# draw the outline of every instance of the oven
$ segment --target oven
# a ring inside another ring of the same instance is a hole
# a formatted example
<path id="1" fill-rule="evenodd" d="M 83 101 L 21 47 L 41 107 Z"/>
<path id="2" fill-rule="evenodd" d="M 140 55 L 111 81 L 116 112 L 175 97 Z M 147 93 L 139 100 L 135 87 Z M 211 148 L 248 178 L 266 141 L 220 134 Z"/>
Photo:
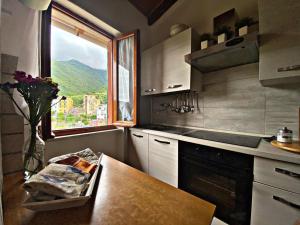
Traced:
<path id="1" fill-rule="evenodd" d="M 216 217 L 231 225 L 249 225 L 251 216 L 252 182 L 253 184 L 253 156 L 228 151 L 211 147 L 183 142 L 179 142 L 179 188 L 210 202 L 216 205 Z"/>

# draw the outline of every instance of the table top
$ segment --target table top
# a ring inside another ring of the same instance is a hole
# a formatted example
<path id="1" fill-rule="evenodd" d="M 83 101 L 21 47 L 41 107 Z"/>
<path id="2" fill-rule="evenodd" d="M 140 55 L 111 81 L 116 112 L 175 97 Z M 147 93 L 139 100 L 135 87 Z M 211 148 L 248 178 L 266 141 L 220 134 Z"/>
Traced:
<path id="1" fill-rule="evenodd" d="M 101 161 L 102 169 L 100 178 L 95 188 L 96 190 L 92 197 L 87 204 L 81 207 L 42 212 L 36 212 L 23 208 L 21 205 L 26 194 L 22 188 L 23 179 L 21 173 L 9 175 L 4 178 L 4 194 L 3 198 L 4 214 L 4 225 L 108 225 L 118 225 L 122 224 L 131 225 L 197 225 L 207 225 L 211 224 L 215 209 L 214 205 L 181 190 L 175 188 L 135 169 L 105 155 Z"/>

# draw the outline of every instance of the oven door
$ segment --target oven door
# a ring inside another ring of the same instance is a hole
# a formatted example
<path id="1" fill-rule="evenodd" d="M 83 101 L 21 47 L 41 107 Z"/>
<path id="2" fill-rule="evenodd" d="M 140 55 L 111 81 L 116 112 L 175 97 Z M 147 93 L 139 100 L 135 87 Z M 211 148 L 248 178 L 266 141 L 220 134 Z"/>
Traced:
<path id="1" fill-rule="evenodd" d="M 208 201 L 216 205 L 216 217 L 232 225 L 249 225 L 250 223 L 252 187 L 253 176 L 245 171 L 239 170 L 208 160 L 202 160 L 193 156 L 190 156 L 181 154 L 179 162 L 179 188 Z"/>

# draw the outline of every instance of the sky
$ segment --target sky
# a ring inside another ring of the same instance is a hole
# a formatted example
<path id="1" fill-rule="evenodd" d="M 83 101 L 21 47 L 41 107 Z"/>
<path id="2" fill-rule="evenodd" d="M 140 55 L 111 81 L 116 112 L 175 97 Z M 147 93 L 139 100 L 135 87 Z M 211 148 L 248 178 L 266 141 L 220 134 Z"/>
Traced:
<path id="1" fill-rule="evenodd" d="M 89 66 L 93 68 L 107 70 L 107 49 L 86 40 L 82 38 L 65 31 L 52 25 L 51 29 L 51 60 L 66 61 L 73 59 L 80 61 L 80 62 Z"/>

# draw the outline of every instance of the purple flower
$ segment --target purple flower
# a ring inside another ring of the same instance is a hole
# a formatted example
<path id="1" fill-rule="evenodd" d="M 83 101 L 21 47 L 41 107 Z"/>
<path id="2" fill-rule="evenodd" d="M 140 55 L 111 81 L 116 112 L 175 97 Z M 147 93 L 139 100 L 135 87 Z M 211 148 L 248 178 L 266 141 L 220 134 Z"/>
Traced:
<path id="1" fill-rule="evenodd" d="M 58 92 L 60 91 L 57 83 L 53 82 L 51 78 L 47 77 L 48 78 L 39 78 L 41 77 L 34 78 L 33 76 L 22 71 L 16 71 L 14 74 L 14 79 L 18 82 L 14 83 L 8 83 L 0 84 L 0 88 L 5 92 L 11 96 L 13 94 L 9 91 L 13 88 L 16 88 L 23 97 L 29 108 L 35 107 L 34 112 L 48 112 L 51 107 L 51 101 L 58 98 Z M 39 122 L 44 115 L 37 113 L 36 114 L 32 113 L 28 116 L 21 110 L 22 113 L 26 120 L 30 122 L 35 124 Z M 64 100 L 67 98 L 63 97 L 61 98 Z"/>
<path id="2" fill-rule="evenodd" d="M 26 73 L 22 71 L 16 71 L 14 75 L 14 79 L 18 81 L 19 82 L 21 82 L 25 80 L 26 78 Z"/>

